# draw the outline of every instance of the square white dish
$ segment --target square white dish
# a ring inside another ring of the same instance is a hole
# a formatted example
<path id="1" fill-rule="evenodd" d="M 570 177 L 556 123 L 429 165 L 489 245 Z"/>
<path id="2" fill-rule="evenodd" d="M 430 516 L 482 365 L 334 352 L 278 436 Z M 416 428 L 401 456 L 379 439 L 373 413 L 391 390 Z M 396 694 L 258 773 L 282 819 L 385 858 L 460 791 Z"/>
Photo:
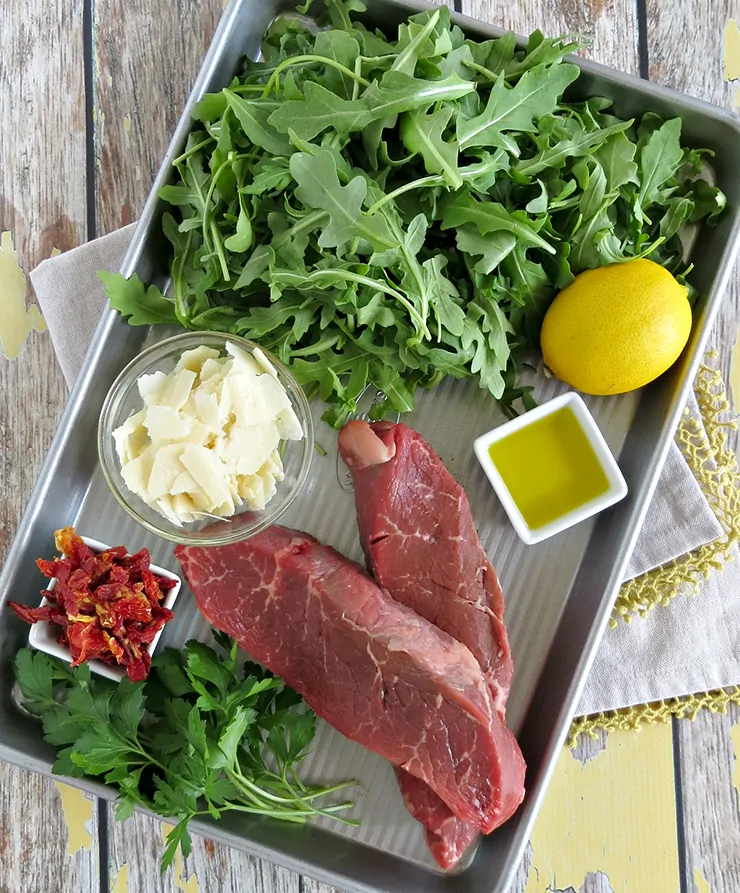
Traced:
<path id="1" fill-rule="evenodd" d="M 518 535 L 526 545 L 533 545 L 551 537 L 610 507 L 627 495 L 628 489 L 625 479 L 602 433 L 582 398 L 576 392 L 567 392 L 479 436 L 473 443 L 476 456 Z M 546 524 L 533 528 L 526 521 L 500 472 L 489 454 L 489 449 L 493 444 L 567 407 L 570 408 L 605 474 L 608 482 L 607 490 Z"/>
<path id="2" fill-rule="evenodd" d="M 31 647 L 71 664 L 71 653 L 69 647 L 58 643 L 58 626 L 50 621 L 39 621 L 31 626 L 28 642 Z M 156 575 L 175 581 L 175 585 L 166 594 L 161 606 L 172 610 L 183 584 L 180 577 L 164 568 L 150 564 L 150 570 Z M 127 674 L 126 667 L 109 665 L 100 660 L 87 661 L 92 672 L 117 682 L 123 679 Z M 81 535 L 82 541 L 94 552 L 103 552 L 112 546 Z M 157 632 L 151 643 L 145 649 L 152 657 L 163 631 L 164 627 Z M 57 579 L 52 577 L 45 591 L 53 591 L 57 583 Z M 45 596 L 41 602 L 41 607 L 50 603 Z"/>

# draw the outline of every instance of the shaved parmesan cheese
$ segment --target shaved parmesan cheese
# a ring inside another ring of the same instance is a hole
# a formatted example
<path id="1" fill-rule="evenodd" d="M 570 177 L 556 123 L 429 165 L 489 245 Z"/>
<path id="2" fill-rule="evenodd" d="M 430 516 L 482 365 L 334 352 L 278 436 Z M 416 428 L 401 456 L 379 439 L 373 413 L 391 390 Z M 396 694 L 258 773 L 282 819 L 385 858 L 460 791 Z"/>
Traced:
<path id="1" fill-rule="evenodd" d="M 303 431 L 301 424 L 292 407 L 288 406 L 276 415 L 275 422 L 280 438 L 284 440 L 297 440 L 302 439 Z"/>
<path id="2" fill-rule="evenodd" d="M 122 476 L 126 485 L 131 491 L 140 495 L 148 492 L 148 485 L 153 463 L 153 456 L 149 448 L 138 457 L 128 462 L 122 466 Z"/>
<path id="3" fill-rule="evenodd" d="M 133 443 L 133 435 L 138 435 L 143 428 L 146 413 L 145 409 L 132 415 L 117 429 L 113 433 L 116 450 L 122 465 L 138 457 L 141 451 L 136 448 L 142 440 L 143 442 L 141 449 L 146 443 L 146 436 L 143 438 L 137 437 L 137 442 Z M 145 429 L 143 434 L 146 435 Z"/>
<path id="4" fill-rule="evenodd" d="M 137 384 L 139 392 L 143 400 L 146 405 L 157 405 L 168 380 L 168 376 L 160 370 L 152 374 L 143 375 L 138 379 Z"/>
<path id="5" fill-rule="evenodd" d="M 197 483 L 190 473 L 185 470 L 176 475 L 169 493 L 173 496 L 184 494 L 192 494 L 197 492 L 199 488 Z"/>
<path id="6" fill-rule="evenodd" d="M 275 379 L 278 379 L 277 371 L 261 349 L 255 348 L 253 354 L 254 358 L 261 368 Z"/>
<path id="7" fill-rule="evenodd" d="M 203 345 L 197 348 L 192 349 L 183 353 L 175 368 L 175 371 L 186 369 L 199 374 L 206 360 L 210 359 L 217 360 L 219 356 L 218 350 Z"/>
<path id="8" fill-rule="evenodd" d="M 170 375 L 157 401 L 160 405 L 167 406 L 178 412 L 184 405 L 190 395 L 191 390 L 196 379 L 196 374 L 190 370 L 186 369 L 174 372 Z"/>
<path id="9" fill-rule="evenodd" d="M 171 495 L 174 482 L 185 469 L 181 461 L 181 455 L 184 448 L 178 444 L 169 444 L 162 446 L 149 448 L 153 454 L 152 466 L 147 486 L 147 494 L 149 498 L 155 500 L 167 495 Z"/>
<path id="10" fill-rule="evenodd" d="M 192 419 L 183 415 L 168 406 L 162 405 L 152 405 L 147 409 L 144 424 L 152 442 L 163 441 L 175 441 L 184 439 L 189 435 L 192 425 Z"/>
<path id="11" fill-rule="evenodd" d="M 211 378 L 215 378 L 217 382 L 222 380 L 224 375 L 228 373 L 227 365 L 230 365 L 230 361 L 223 361 L 219 359 L 208 358 L 203 364 L 198 374 L 202 383 Z"/>
<path id="12" fill-rule="evenodd" d="M 251 355 L 233 343 L 226 344 L 226 357 L 206 345 L 184 353 L 171 374 L 159 372 L 141 377 L 137 383 L 144 406 L 112 433 L 126 486 L 173 523 L 180 525 L 210 518 L 228 517 L 241 510 L 261 511 L 276 493 L 277 485 L 285 476 L 279 449 L 282 440 L 301 440 L 305 433 L 274 367 L 260 350 Z"/>
<path id="13" fill-rule="evenodd" d="M 256 358 L 258 349 L 256 349 L 252 357 L 242 349 L 233 343 L 226 344 L 226 351 L 234 359 L 234 366 L 241 371 L 250 372 L 257 374 L 267 370 L 260 366 Z M 259 351 L 265 360 L 263 352 Z M 272 371 L 275 369 L 269 364 Z"/>

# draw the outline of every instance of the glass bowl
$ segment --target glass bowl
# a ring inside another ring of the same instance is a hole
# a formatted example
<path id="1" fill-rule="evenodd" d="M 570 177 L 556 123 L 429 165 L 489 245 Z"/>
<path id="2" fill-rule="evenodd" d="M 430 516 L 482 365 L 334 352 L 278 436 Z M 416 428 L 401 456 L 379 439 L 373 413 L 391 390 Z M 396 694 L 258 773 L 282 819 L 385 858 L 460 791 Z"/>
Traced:
<path id="1" fill-rule="evenodd" d="M 275 522 L 288 509 L 305 484 L 308 476 L 314 449 L 313 423 L 306 396 L 291 372 L 278 359 L 255 343 L 241 337 L 215 332 L 185 332 L 152 345 L 132 360 L 122 371 L 111 387 L 103 405 L 98 427 L 98 453 L 103 474 L 112 493 L 123 509 L 135 520 L 150 532 L 169 541 L 187 545 L 213 546 L 239 541 L 256 534 Z M 261 511 L 245 510 L 220 521 L 210 517 L 178 526 L 130 490 L 125 484 L 113 436 L 114 431 L 144 405 L 136 384 L 141 375 L 157 372 L 171 373 L 184 352 L 200 346 L 212 348 L 226 356 L 226 343 L 232 343 L 251 354 L 258 347 L 273 366 L 305 434 L 303 440 L 281 440 L 281 453 L 285 477 L 277 485 L 277 492 Z"/>

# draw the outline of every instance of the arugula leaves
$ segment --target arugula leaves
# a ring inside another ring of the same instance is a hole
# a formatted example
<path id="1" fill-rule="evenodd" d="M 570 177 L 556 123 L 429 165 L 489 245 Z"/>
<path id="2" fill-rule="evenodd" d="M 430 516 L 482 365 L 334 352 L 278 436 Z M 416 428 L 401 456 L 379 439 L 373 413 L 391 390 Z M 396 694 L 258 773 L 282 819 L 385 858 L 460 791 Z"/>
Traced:
<path id="1" fill-rule="evenodd" d="M 299 823 L 316 816 L 329 816 L 349 824 L 357 824 L 339 815 L 354 804 L 346 801 L 325 803 L 327 796 L 356 784 L 353 780 L 327 787 L 306 785 L 296 771 L 314 737 L 316 718 L 297 694 L 257 664 L 242 663 L 235 643 L 218 631 L 213 635 L 225 656 L 199 641 L 189 641 L 182 652 L 166 649 L 153 660 L 153 671 L 145 682 L 135 684 L 126 679 L 118 684 L 91 675 L 88 665 L 71 669 L 67 664 L 26 648 L 17 653 L 14 667 L 26 710 L 41 719 L 46 740 L 60 749 L 53 771 L 60 775 L 96 777 L 119 788 L 116 818 L 123 821 L 139 805 L 175 821 L 161 863 L 162 872 L 170 865 L 179 846 L 186 857 L 190 850 L 189 822 L 194 817 L 208 815 L 217 820 L 224 811 L 246 812 Z"/>
<path id="2" fill-rule="evenodd" d="M 580 71 L 575 65 L 564 63 L 552 69 L 547 64 L 541 64 L 525 72 L 513 87 L 508 87 L 503 73 L 498 76 L 491 89 L 485 109 L 481 114 L 470 118 L 458 117 L 457 135 L 461 150 L 482 146 L 496 146 L 499 135 L 504 131 L 532 132 L 536 130 L 534 119 L 553 114 L 563 91 L 578 78 Z"/>
<path id="3" fill-rule="evenodd" d="M 158 288 L 152 285 L 147 288 L 135 273 L 128 281 L 118 274 L 100 271 L 99 276 L 105 287 L 111 307 L 127 318 L 130 325 L 147 325 L 167 323 L 177 322 L 173 301 L 163 296 Z"/>
<path id="4" fill-rule="evenodd" d="M 538 347 L 540 321 L 554 295 L 584 269 L 647 255 L 679 275 L 685 271 L 681 233 L 685 223 L 714 222 L 726 203 L 722 192 L 699 177 L 704 152 L 680 144 L 681 121 L 646 113 L 640 121 L 619 119 L 605 98 L 570 99 L 580 69 L 564 57 L 578 46 L 534 32 L 522 49 L 513 34 L 485 42 L 467 40 L 444 6 L 409 17 L 394 36 L 370 32 L 357 18 L 366 8 L 362 0 L 328 0 L 314 27 L 293 18 L 277 18 L 264 39 L 262 61 L 249 61 L 227 88 L 200 100 L 184 152 L 174 161 L 173 182 L 159 192 L 173 210 L 163 216 L 163 232 L 173 247 L 171 299 L 137 280 L 102 274 L 111 305 L 134 325 L 178 322 L 191 329 L 217 329 L 259 341 L 290 365 L 309 393 L 331 403 L 324 418 L 341 427 L 369 384 L 387 398 L 373 413 L 413 410 L 416 388 L 434 386 L 443 376 L 474 377 L 511 413 L 517 400 L 529 406 L 531 395 L 515 383 L 524 350 Z"/>

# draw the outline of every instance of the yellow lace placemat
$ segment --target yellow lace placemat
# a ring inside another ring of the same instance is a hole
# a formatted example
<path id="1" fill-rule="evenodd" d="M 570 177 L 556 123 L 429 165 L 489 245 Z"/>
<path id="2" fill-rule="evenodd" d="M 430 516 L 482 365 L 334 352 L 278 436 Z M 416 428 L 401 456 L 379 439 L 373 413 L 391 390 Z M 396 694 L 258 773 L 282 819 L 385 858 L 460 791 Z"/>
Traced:
<path id="1" fill-rule="evenodd" d="M 697 595 L 700 591 L 701 581 L 717 570 L 721 570 L 731 558 L 731 548 L 740 542 L 740 476 L 735 452 L 728 443 L 728 432 L 738 429 L 737 420 L 731 416 L 731 409 L 720 371 L 704 363 L 697 376 L 694 387 L 703 425 L 686 411 L 677 431 L 676 441 L 724 531 L 720 538 L 624 584 L 616 601 L 611 621 L 612 626 L 645 616 L 656 607 L 668 605 L 677 595 Z M 598 730 L 637 729 L 643 724 L 664 721 L 673 716 L 693 718 L 702 709 L 725 713 L 729 703 L 740 704 L 740 687 L 732 687 L 578 718 L 572 723 L 568 745 L 574 747 L 580 734 L 595 737 Z M 707 360 L 711 361 L 717 355 L 709 354 Z"/>

